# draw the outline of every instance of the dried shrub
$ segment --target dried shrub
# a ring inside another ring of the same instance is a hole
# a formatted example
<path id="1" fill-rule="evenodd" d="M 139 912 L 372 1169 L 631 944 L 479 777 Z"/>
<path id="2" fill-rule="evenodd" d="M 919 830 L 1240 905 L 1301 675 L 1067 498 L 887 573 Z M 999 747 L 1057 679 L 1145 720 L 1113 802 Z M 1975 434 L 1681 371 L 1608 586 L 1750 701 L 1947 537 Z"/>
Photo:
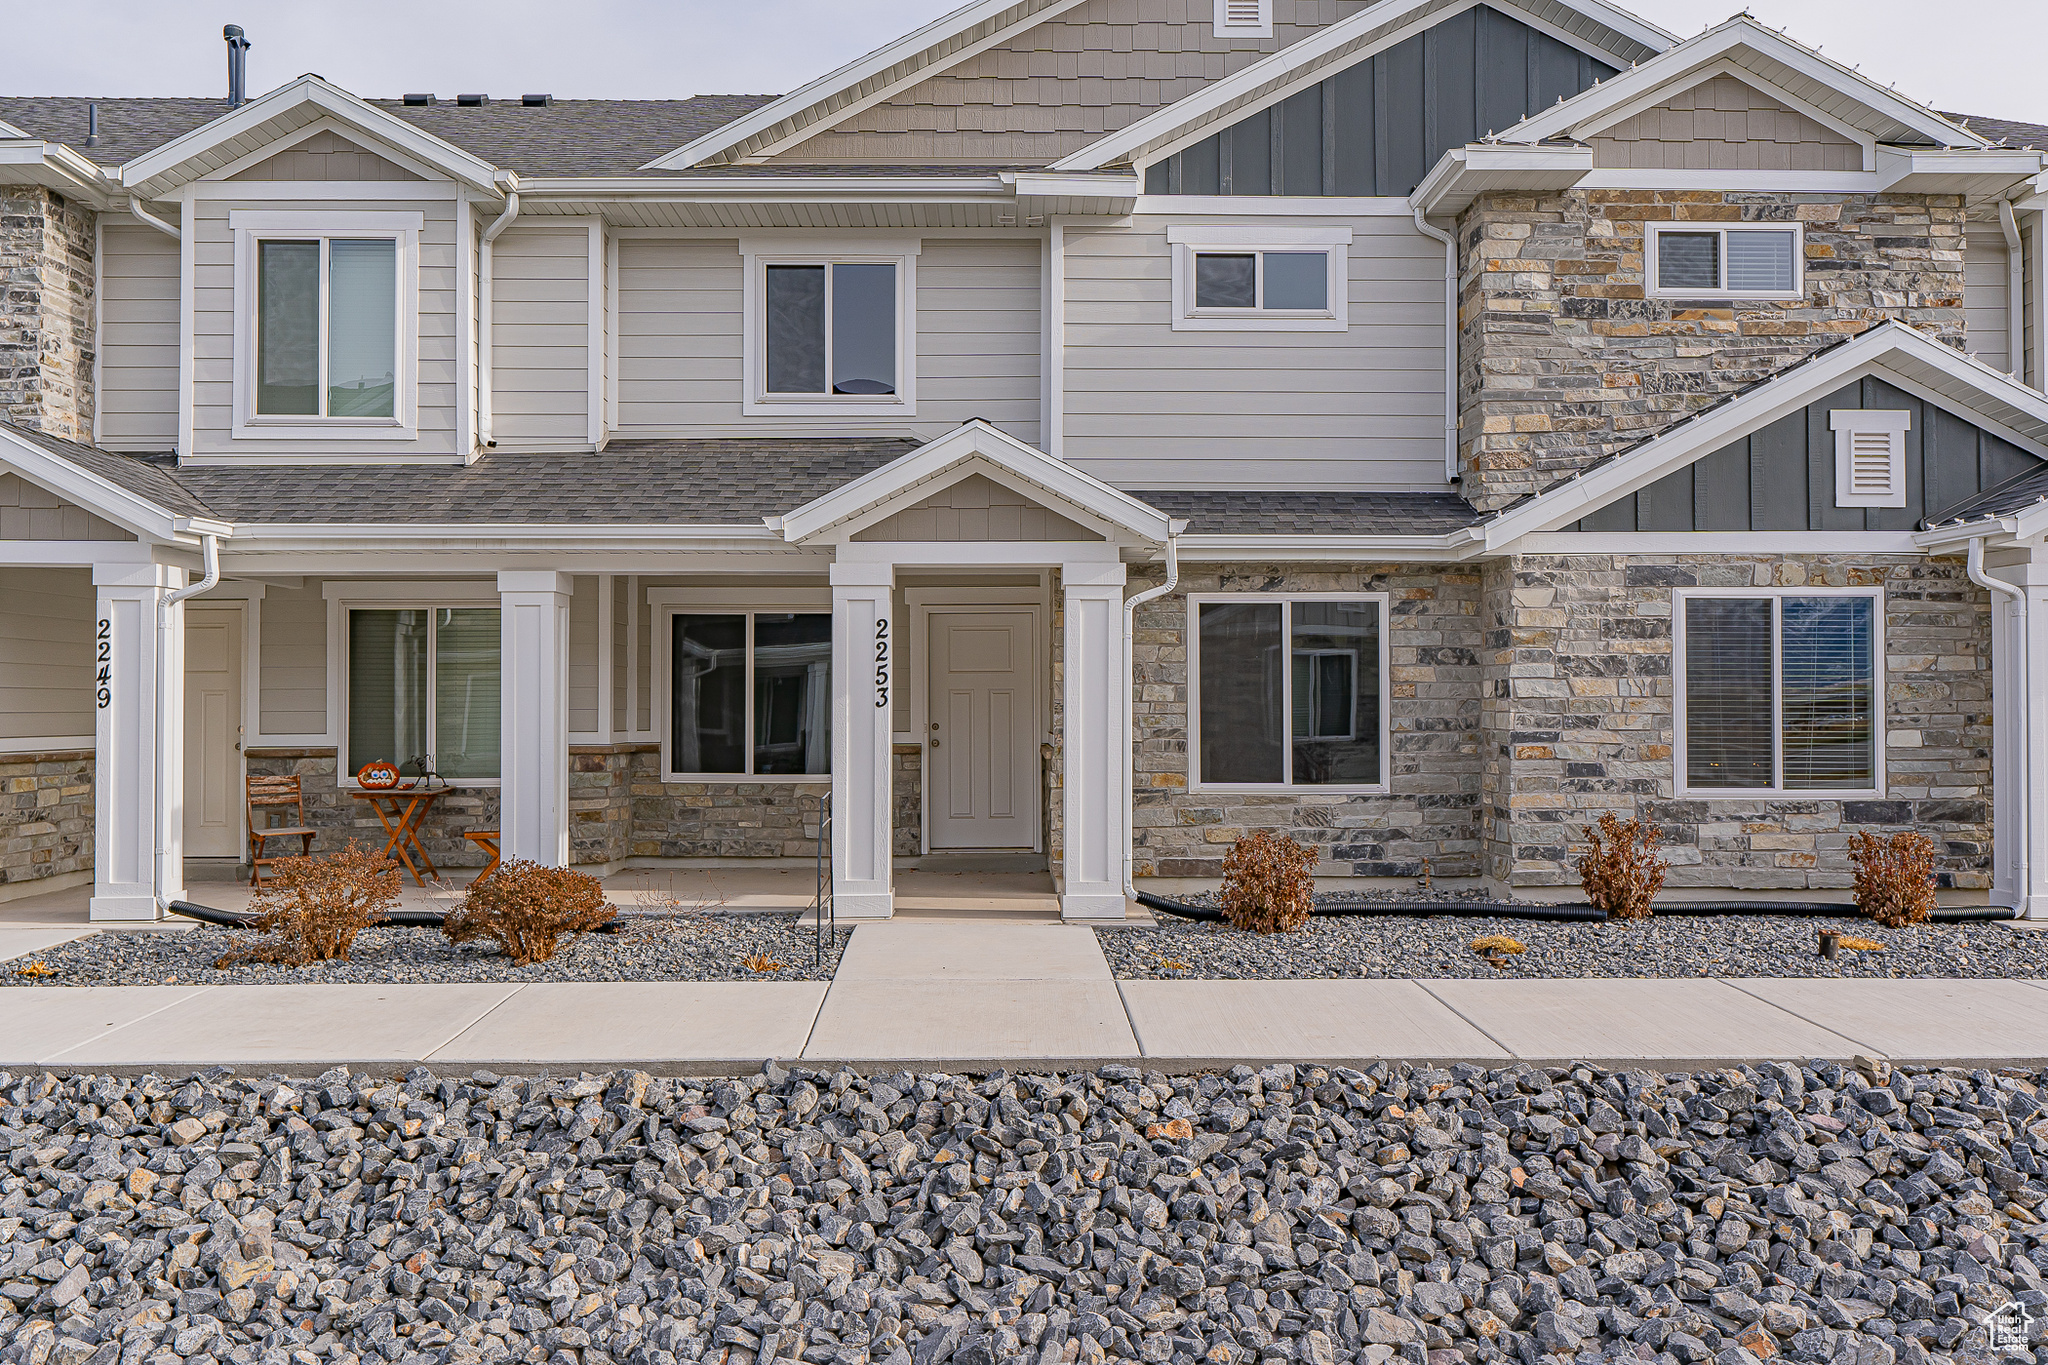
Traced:
<path id="1" fill-rule="evenodd" d="M 1855 936 L 1842 936 L 1839 940 L 1838 946 L 1842 949 L 1864 952 L 1886 952 L 1886 945 L 1880 942 Z"/>
<path id="2" fill-rule="evenodd" d="M 1863 915 L 1895 929 L 1926 921 L 1935 906 L 1934 868 L 1936 847 L 1932 839 L 1918 832 L 1902 831 L 1885 838 L 1862 831 L 1850 839 L 1849 853 L 1854 869 L 1854 901 Z"/>
<path id="3" fill-rule="evenodd" d="M 550 867 L 522 859 L 506 859 L 490 876 L 471 881 L 461 906 L 444 918 L 443 933 L 455 944 L 484 939 L 495 943 L 516 965 L 525 966 L 552 959 L 565 937 L 595 929 L 614 917 L 598 879 L 569 869 Z"/>
<path id="4" fill-rule="evenodd" d="M 250 928 L 270 937 L 224 954 L 214 965 L 222 969 L 245 962 L 266 962 L 297 967 L 324 961 L 348 961 L 354 938 L 361 930 L 383 920 L 399 898 L 401 872 L 397 864 L 369 845 L 352 840 L 340 851 L 324 857 L 284 857 L 271 864 L 272 876 L 252 895 Z"/>
<path id="5" fill-rule="evenodd" d="M 1654 898 L 1662 887 L 1669 863 L 1655 850 L 1661 836 L 1655 826 L 1635 817 L 1623 822 L 1610 812 L 1601 815 L 1596 826 L 1583 827 L 1583 834 L 1592 846 L 1576 863 L 1588 902 L 1612 918 L 1631 921 L 1650 917 Z"/>
<path id="6" fill-rule="evenodd" d="M 771 973 L 783 970 L 783 963 L 763 953 L 750 954 L 743 959 L 743 963 L 748 969 L 757 973 Z"/>
<path id="7" fill-rule="evenodd" d="M 1489 935 L 1474 940 L 1470 945 L 1471 950 L 1482 955 L 1497 953 L 1519 954 L 1526 951 L 1526 947 L 1522 942 L 1506 935 Z"/>
<path id="8" fill-rule="evenodd" d="M 1258 933 L 1291 932 L 1306 924 L 1313 909 L 1313 870 L 1319 853 L 1288 836 L 1257 832 L 1240 837 L 1225 858 L 1221 909 L 1235 928 Z"/>

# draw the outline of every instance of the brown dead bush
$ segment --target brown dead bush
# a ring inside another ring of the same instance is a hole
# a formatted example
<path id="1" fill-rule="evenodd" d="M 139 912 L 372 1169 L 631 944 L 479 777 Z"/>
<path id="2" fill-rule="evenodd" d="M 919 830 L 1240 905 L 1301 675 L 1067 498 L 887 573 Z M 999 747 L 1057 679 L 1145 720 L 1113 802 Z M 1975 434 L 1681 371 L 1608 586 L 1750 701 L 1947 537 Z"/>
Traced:
<path id="1" fill-rule="evenodd" d="M 1256 933 L 1289 932 L 1300 928 L 1309 920 L 1313 906 L 1313 869 L 1320 855 L 1288 836 L 1257 832 L 1240 837 L 1225 858 L 1221 909 L 1234 927 Z"/>
<path id="2" fill-rule="evenodd" d="M 245 962 L 266 962 L 297 967 L 323 961 L 348 961 L 355 936 L 364 928 L 382 921 L 398 900 L 401 874 L 397 864 L 369 846 L 352 840 L 343 850 L 324 857 L 286 857 L 271 863 L 272 878 L 259 887 L 249 903 L 254 916 L 248 927 L 269 937 L 227 953 L 214 964 L 223 969 Z"/>
<path id="3" fill-rule="evenodd" d="M 1654 898 L 1662 887 L 1669 864 L 1655 849 L 1661 838 L 1657 827 L 1636 817 L 1623 822 L 1610 812 L 1601 815 L 1596 826 L 1583 827 L 1583 834 L 1592 846 L 1576 863 L 1588 902 L 1612 918 L 1631 921 L 1650 917 Z"/>
<path id="4" fill-rule="evenodd" d="M 564 937 L 596 929 L 614 916 L 597 879 L 565 868 L 548 867 L 519 858 L 502 861 L 491 875 L 471 882 L 461 906 L 444 918 L 443 933 L 455 944 L 482 939 L 495 942 L 516 965 L 524 966 L 552 959 Z"/>
<path id="5" fill-rule="evenodd" d="M 1935 905 L 1934 865 L 1937 846 L 1927 835 L 1912 831 L 1902 831 L 1885 838 L 1861 831 L 1850 839 L 1849 853 L 1854 869 L 1854 899 L 1863 916 L 1897 929 L 1926 921 Z"/>

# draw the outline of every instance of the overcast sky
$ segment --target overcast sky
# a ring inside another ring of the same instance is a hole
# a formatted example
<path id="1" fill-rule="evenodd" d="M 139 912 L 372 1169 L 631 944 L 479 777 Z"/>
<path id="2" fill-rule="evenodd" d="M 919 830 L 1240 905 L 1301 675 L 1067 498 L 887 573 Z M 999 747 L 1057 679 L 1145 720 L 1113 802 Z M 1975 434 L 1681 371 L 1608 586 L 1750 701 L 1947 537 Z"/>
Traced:
<path id="1" fill-rule="evenodd" d="M 782 93 L 957 7 L 961 0 L 366 0 L 298 0 L 290 5 L 213 0 L 75 0 L 68 4 L 9 5 L 7 42 L 0 50 L 0 94 L 211 95 L 225 90 L 222 24 L 240 22 L 253 40 L 250 86 L 257 93 L 310 70 L 362 95 L 390 96 L 409 91 L 668 98 L 698 93 Z M 2048 124 L 2048 86 L 2040 65 L 2048 43 L 2048 4 L 2040 0 L 1975 0 L 1968 4 L 1907 0 L 1747 0 L 1750 13 L 1937 108 Z M 1729 16 L 1744 0 L 1620 0 L 1626 7 L 1684 36 Z"/>

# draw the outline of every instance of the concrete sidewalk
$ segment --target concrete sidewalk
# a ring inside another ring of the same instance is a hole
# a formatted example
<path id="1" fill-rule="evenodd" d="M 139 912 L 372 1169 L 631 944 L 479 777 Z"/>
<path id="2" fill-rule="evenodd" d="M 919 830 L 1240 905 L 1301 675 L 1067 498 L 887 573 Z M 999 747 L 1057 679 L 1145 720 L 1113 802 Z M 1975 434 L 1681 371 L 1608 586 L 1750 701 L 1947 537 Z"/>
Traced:
<path id="1" fill-rule="evenodd" d="M 222 1063 L 243 1071 L 308 1073 L 332 1065 L 595 1069 L 629 1065 L 669 1073 L 715 1074 L 757 1068 L 765 1059 L 927 1070 L 1050 1069 L 1139 1060 L 1169 1071 L 1276 1061 L 1573 1062 L 1670 1070 L 1757 1060 L 1878 1055 L 1916 1064 L 2048 1066 L 2048 983 L 2022 980 L 1720 979 L 1114 981 L 1092 929 L 1053 922 L 958 919 L 865 924 L 856 929 L 833 982 L 529 983 L 0 988 L 0 1067 L 179 1072 Z"/>

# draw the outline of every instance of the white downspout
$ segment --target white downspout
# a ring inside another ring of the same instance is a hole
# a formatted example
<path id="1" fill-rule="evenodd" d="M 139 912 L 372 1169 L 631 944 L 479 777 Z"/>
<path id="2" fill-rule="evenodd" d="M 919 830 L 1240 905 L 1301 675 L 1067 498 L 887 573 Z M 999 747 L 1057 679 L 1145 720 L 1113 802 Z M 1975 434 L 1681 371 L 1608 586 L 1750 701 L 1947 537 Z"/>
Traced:
<path id="1" fill-rule="evenodd" d="M 183 241 L 181 228 L 172 224 L 148 211 L 137 197 L 130 195 L 128 199 L 128 212 L 139 221 L 168 235 L 175 240 Z"/>
<path id="2" fill-rule="evenodd" d="M 1165 546 L 1166 578 L 1162 584 L 1126 599 L 1124 604 L 1122 638 L 1124 739 L 1122 744 L 1123 798 L 1128 812 L 1135 809 L 1134 708 L 1134 620 L 1137 607 L 1173 591 L 1178 583 L 1178 536 L 1185 526 L 1184 522 L 1172 522 Z M 1124 895 L 1127 901 L 1135 901 L 1138 894 L 1134 883 L 1134 821 L 1127 820 L 1122 861 Z"/>
<path id="3" fill-rule="evenodd" d="M 1421 206 L 1412 204 L 1414 224 L 1419 232 L 1443 244 L 1445 252 L 1445 289 L 1444 440 L 1445 478 L 1447 483 L 1457 482 L 1459 477 L 1457 383 L 1458 332 L 1458 280 L 1456 243 L 1452 235 L 1430 225 Z"/>
<path id="4" fill-rule="evenodd" d="M 2012 676 L 2017 700 L 2014 713 L 2018 730 L 2013 750 L 2017 755 L 2019 772 L 2014 775 L 2014 823 L 2019 841 L 2016 879 L 2019 904 L 2015 913 L 2022 918 L 2028 917 L 2031 902 L 2030 861 L 2031 834 L 2029 804 L 2033 758 L 2028 733 L 2029 688 L 2027 663 L 2029 652 L 2026 594 L 2020 589 L 1988 575 L 1983 568 L 1985 537 L 1980 536 L 1970 539 L 1966 564 L 1968 578 L 1975 584 L 2006 599 L 2020 626 Z"/>
<path id="5" fill-rule="evenodd" d="M 2008 372 L 2024 384 L 2024 260 L 2022 244 L 2016 217 L 2010 201 L 2001 200 L 1999 204 L 1999 219 L 2006 246 L 2008 279 L 2007 302 L 2008 324 Z"/>
<path id="6" fill-rule="evenodd" d="M 493 243 L 517 218 L 520 208 L 517 176 L 501 172 L 500 183 L 507 186 L 505 209 L 486 229 L 481 238 L 478 265 L 479 282 L 478 323 L 478 442 L 485 448 L 496 447 L 493 431 Z"/>
<path id="7" fill-rule="evenodd" d="M 187 599 L 210 590 L 220 582 L 217 535 L 202 534 L 204 572 L 200 581 L 159 598 L 157 626 L 157 686 L 155 700 L 156 779 L 159 787 L 156 805 L 156 834 L 153 867 L 153 896 L 161 919 L 169 914 L 166 895 L 170 849 L 174 832 L 171 826 L 173 803 L 164 799 L 170 780 L 182 781 L 182 772 L 172 773 L 175 745 L 172 724 L 183 724 L 183 718 L 165 716 L 165 702 L 174 682 L 170 644 L 175 608 Z"/>

